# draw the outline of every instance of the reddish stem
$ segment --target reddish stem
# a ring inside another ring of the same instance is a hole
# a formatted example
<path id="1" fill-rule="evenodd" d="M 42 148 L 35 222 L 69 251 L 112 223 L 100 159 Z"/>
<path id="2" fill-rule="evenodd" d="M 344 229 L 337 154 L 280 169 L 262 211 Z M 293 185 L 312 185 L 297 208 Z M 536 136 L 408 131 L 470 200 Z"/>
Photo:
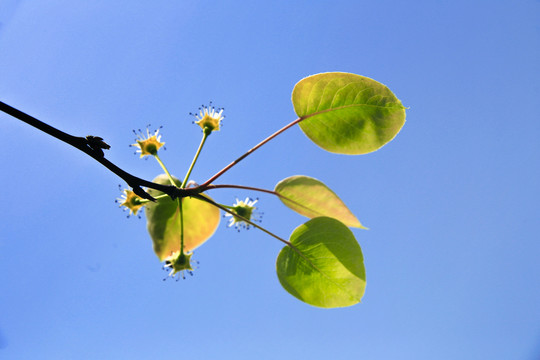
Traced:
<path id="1" fill-rule="evenodd" d="M 201 185 L 200 184 L 200 188 L 206 189 L 209 184 L 210 184 L 239 162 L 259 148 L 266 143 L 289 128 L 295 125 L 306 118 L 298 118 L 284 127 L 274 133 L 249 150 L 244 154 L 232 162 L 213 176 L 208 180 Z"/>

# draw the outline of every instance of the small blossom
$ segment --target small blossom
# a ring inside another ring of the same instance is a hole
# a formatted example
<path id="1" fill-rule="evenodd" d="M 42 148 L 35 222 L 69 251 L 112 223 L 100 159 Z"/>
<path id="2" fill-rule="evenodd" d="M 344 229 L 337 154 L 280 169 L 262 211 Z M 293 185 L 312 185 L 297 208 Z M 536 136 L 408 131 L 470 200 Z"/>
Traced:
<path id="1" fill-rule="evenodd" d="M 182 253 L 179 251 L 175 251 L 170 256 L 165 259 L 164 269 L 169 270 L 170 268 L 169 276 L 174 277 L 179 272 L 185 279 L 183 272 L 186 271 L 191 275 L 193 270 L 191 263 L 191 258 L 194 253 Z"/>
<path id="2" fill-rule="evenodd" d="M 140 153 L 140 158 L 150 155 L 155 156 L 160 148 L 166 143 L 160 142 L 161 136 L 159 133 L 159 129 L 155 131 L 153 135 L 151 135 L 149 130 L 147 127 L 146 136 L 145 136 L 140 129 L 138 135 L 135 131 L 136 136 L 137 134 L 136 143 L 130 145 L 139 149 L 136 152 Z"/>
<path id="3" fill-rule="evenodd" d="M 198 119 L 195 123 L 201 127 L 207 136 L 214 131 L 219 131 L 220 129 L 221 120 L 225 117 L 222 114 L 224 109 L 220 108 L 216 109 L 211 102 L 208 107 L 204 105 L 200 108 L 198 114 L 190 113 Z"/>
<path id="4" fill-rule="evenodd" d="M 235 226 L 235 228 L 239 230 L 240 226 L 248 230 L 251 224 L 245 222 L 242 218 L 252 221 L 260 221 L 260 213 L 253 211 L 258 209 L 253 205 L 257 203 L 258 199 L 253 200 L 248 197 L 243 201 L 237 199 L 235 204 L 230 208 L 231 211 L 238 215 L 238 216 L 229 213 L 225 214 L 226 217 L 230 217 L 229 222 L 227 226 L 230 227 Z"/>
<path id="5" fill-rule="evenodd" d="M 136 215 L 139 210 L 145 205 L 139 201 L 143 200 L 142 199 L 142 198 L 135 194 L 133 191 L 125 189 L 123 194 L 122 197 L 117 199 L 117 203 L 118 201 L 120 203 L 120 207 L 124 207 L 128 209 L 129 210 L 131 214 Z"/>

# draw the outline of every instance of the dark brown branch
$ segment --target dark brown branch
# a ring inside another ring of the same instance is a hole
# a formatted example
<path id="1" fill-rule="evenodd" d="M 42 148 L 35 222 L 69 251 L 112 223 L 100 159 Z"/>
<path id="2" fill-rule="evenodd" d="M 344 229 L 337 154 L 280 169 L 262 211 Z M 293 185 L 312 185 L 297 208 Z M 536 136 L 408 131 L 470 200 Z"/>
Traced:
<path id="1" fill-rule="evenodd" d="M 133 188 L 134 193 L 143 198 L 154 201 L 156 200 L 141 188 L 143 187 L 152 188 L 163 192 L 173 198 L 190 196 L 194 194 L 194 189 L 181 189 L 174 186 L 158 184 L 139 178 L 124 171 L 104 157 L 103 149 L 108 149 L 111 147 L 104 142 L 102 138 L 96 136 L 78 137 L 68 134 L 49 125 L 0 101 L 0 110 L 52 136 L 71 145 L 95 159 L 112 172 L 124 180 L 129 186 Z"/>

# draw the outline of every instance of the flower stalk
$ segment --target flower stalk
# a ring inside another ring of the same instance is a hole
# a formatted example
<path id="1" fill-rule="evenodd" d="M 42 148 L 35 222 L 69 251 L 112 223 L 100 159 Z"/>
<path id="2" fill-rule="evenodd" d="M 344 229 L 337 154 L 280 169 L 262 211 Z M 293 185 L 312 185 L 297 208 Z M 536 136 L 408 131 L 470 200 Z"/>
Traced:
<path id="1" fill-rule="evenodd" d="M 204 132 L 203 135 L 202 139 L 199 145 L 198 149 L 186 174 L 180 187 L 183 189 L 186 185 L 197 160 L 205 143 L 207 138 L 210 135 L 206 132 Z"/>

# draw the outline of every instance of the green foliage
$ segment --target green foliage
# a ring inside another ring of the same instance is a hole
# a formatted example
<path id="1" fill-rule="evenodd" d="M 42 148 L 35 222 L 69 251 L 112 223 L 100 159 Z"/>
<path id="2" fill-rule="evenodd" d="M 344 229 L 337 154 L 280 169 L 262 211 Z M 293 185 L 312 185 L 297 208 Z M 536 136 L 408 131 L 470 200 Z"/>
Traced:
<path id="1" fill-rule="evenodd" d="M 146 206 L 147 229 L 152 239 L 155 252 L 161 261 L 181 249 L 181 230 L 179 200 L 171 200 L 168 196 L 160 199 L 155 203 L 150 202 Z M 219 209 L 207 203 L 197 199 L 187 197 L 182 199 L 182 207 L 184 238 L 184 251 L 188 252 L 192 251 L 201 245 L 212 236 L 220 222 L 220 213 Z M 152 181 L 160 184 L 169 185 L 169 180 L 167 175 L 161 174 Z M 161 192 L 153 189 L 149 189 L 149 193 L 154 197 L 164 194 Z M 174 178 L 178 187 L 181 183 L 179 179 Z"/>
<path id="2" fill-rule="evenodd" d="M 338 220 L 327 217 L 317 217 L 296 228 L 291 235 L 290 241 L 294 247 L 287 246 L 282 249 L 278 256 L 276 265 L 278 278 L 282 285 L 288 292 L 302 301 L 314 306 L 328 308 L 351 306 L 359 302 L 364 294 L 366 282 L 362 251 L 351 230 Z"/>
<path id="3" fill-rule="evenodd" d="M 405 109 L 401 103 L 387 87 L 369 78 L 349 73 L 332 72 L 319 74 L 307 77 L 297 83 L 293 91 L 292 100 L 296 114 L 305 120 L 301 121 L 299 125 L 303 132 L 320 147 L 330 152 L 345 154 L 363 154 L 375 151 L 393 139 L 405 123 Z"/>
<path id="4" fill-rule="evenodd" d="M 319 146 L 328 151 L 343 154 L 363 154 L 377 150 L 393 139 L 405 123 L 405 107 L 387 87 L 369 78 L 349 73 L 333 72 L 310 76 L 297 83 L 291 96 L 294 108 L 299 117 L 253 147 L 200 185 L 188 180 L 206 141 L 212 133 L 220 131 L 223 109 L 202 105 L 193 116 L 204 134 L 183 180 L 175 179 L 157 154 L 164 145 L 159 130 L 134 132 L 137 137 L 132 145 L 143 158 L 154 157 L 165 173 L 158 176 L 151 182 L 127 173 L 106 159 L 103 150 L 111 147 L 99 137 L 89 136 L 85 138 L 69 135 L 0 102 L 0 110 L 18 118 L 88 154 L 127 182 L 132 189 L 125 189 L 117 203 L 135 217 L 144 207 L 147 220 L 147 228 L 153 243 L 154 251 L 172 277 L 192 272 L 191 259 L 193 251 L 213 235 L 220 221 L 220 209 L 230 217 L 228 226 L 236 229 L 254 227 L 285 244 L 277 259 L 277 273 L 280 283 L 290 294 L 311 305 L 326 308 L 349 306 L 360 302 L 365 290 L 366 279 L 361 248 L 349 227 L 365 228 L 339 197 L 321 181 L 307 176 L 291 176 L 279 182 L 274 191 L 251 186 L 216 184 L 217 179 L 249 155 L 297 123 L 304 133 Z M 294 230 L 289 242 L 259 225 L 261 212 L 256 211 L 258 199 L 247 198 L 232 205 L 218 203 L 206 195 L 206 191 L 221 188 L 230 188 L 258 191 L 276 196 L 289 208 L 312 219 Z M 353 192 L 358 186 L 355 180 L 348 190 Z"/>
<path id="5" fill-rule="evenodd" d="M 346 225 L 352 227 L 365 228 L 337 195 L 323 183 L 315 178 L 300 175 L 287 178 L 281 181 L 276 185 L 275 190 L 280 196 L 280 200 L 288 207 L 302 215 L 311 218 L 323 216 L 331 217 L 341 221 Z"/>
<path id="6" fill-rule="evenodd" d="M 209 135 L 220 130 L 223 109 L 202 106 L 195 116 L 196 122 L 203 130 L 203 137 L 183 182 L 172 177 L 157 153 L 163 145 L 159 131 L 140 133 L 135 145 L 142 157 L 153 156 L 166 173 L 155 178 L 154 183 L 165 185 L 174 184 L 173 190 L 179 194 L 169 193 L 174 199 L 157 190 L 147 189 L 148 193 L 158 201 L 152 202 L 150 197 L 142 198 L 133 191 L 126 190 L 120 204 L 136 215 L 141 206 L 146 206 L 147 227 L 157 255 L 165 264 L 170 276 L 192 270 L 190 260 L 192 251 L 211 237 L 219 224 L 221 208 L 230 218 L 229 225 L 238 229 L 253 226 L 286 244 L 279 254 L 276 265 L 278 278 L 285 290 L 302 301 L 314 306 L 326 308 L 351 306 L 361 301 L 366 282 L 362 251 L 349 227 L 366 229 L 340 198 L 322 182 L 311 177 L 300 175 L 289 177 L 279 182 L 274 191 L 248 186 L 215 184 L 218 178 L 254 151 L 297 123 L 304 133 L 319 146 L 328 151 L 343 154 L 363 154 L 377 150 L 395 137 L 405 122 L 405 108 L 387 87 L 371 79 L 353 74 L 335 72 L 310 76 L 296 84 L 292 96 L 294 108 L 299 118 L 264 140 L 200 185 L 188 185 L 189 176 Z M 248 198 L 233 205 L 219 204 L 204 194 L 207 190 L 227 187 L 269 193 L 277 196 L 287 207 L 311 219 L 293 231 L 288 242 L 256 223 L 258 219 L 255 204 L 259 201 Z"/>

